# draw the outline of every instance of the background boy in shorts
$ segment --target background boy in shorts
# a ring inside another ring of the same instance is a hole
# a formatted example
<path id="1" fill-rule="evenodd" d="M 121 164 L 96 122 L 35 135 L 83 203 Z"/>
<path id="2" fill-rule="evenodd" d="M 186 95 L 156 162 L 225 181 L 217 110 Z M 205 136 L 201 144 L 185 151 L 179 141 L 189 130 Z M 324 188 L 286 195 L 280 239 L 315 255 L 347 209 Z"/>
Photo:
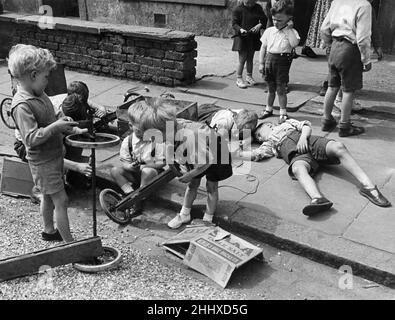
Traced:
<path id="1" fill-rule="evenodd" d="M 342 88 L 343 95 L 341 107 L 341 117 L 339 125 L 339 136 L 344 137 L 362 134 L 365 132 L 364 128 L 352 125 L 350 118 L 355 92 L 363 88 L 363 72 L 371 70 L 370 53 L 372 22 L 372 9 L 370 3 L 366 0 L 334 0 L 326 17 L 323 22 L 321 29 L 322 34 L 322 38 L 326 45 L 331 45 L 331 49 L 328 61 L 329 69 L 328 89 L 325 96 L 324 105 L 324 114 L 322 120 L 322 131 L 330 131 L 336 127 L 337 123 L 331 114 L 338 91 Z"/>
<path id="2" fill-rule="evenodd" d="M 292 52 L 294 48 L 298 45 L 300 38 L 297 32 L 292 26 L 293 6 L 291 0 L 278 0 L 271 9 L 274 26 L 266 29 L 261 38 L 261 48 L 259 58 L 259 71 L 263 74 L 268 86 L 268 93 L 266 109 L 260 114 L 259 118 L 264 119 L 273 115 L 273 109 L 276 93 L 279 101 L 280 109 L 280 113 L 279 124 L 288 119 L 286 107 L 287 107 L 287 85 L 289 81 L 289 73 L 293 57 Z"/>

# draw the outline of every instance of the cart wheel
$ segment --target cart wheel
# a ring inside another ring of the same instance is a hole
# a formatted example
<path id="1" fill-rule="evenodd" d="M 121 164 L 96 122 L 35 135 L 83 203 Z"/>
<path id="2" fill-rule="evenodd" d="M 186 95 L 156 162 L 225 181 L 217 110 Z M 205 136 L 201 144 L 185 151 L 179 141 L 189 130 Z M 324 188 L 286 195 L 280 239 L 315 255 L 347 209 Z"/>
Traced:
<path id="1" fill-rule="evenodd" d="M 131 219 L 130 212 L 129 210 L 121 211 L 115 209 L 116 205 L 123 199 L 118 193 L 111 189 L 102 190 L 99 196 L 99 200 L 102 208 L 108 217 L 113 221 L 121 225 L 125 225 L 129 223 Z"/>
<path id="2" fill-rule="evenodd" d="M 103 246 L 103 251 L 104 251 L 102 255 L 89 261 L 77 263 L 74 263 L 73 266 L 76 269 L 82 272 L 93 273 L 104 271 L 116 268 L 122 261 L 122 257 L 121 253 L 118 249 L 110 247 Z"/>
<path id="3" fill-rule="evenodd" d="M 11 129 L 15 129 L 16 127 L 13 119 L 11 115 L 11 107 L 12 99 L 10 98 L 5 98 L 1 103 L 0 108 L 1 114 L 1 118 L 3 122 L 7 127 Z"/>

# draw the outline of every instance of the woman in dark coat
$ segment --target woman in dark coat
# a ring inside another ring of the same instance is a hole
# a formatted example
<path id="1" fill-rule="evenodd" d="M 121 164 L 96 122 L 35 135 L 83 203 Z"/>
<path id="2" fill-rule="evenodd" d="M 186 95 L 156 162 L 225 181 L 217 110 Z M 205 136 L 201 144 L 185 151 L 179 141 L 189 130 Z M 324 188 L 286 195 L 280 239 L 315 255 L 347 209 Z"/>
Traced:
<path id="1" fill-rule="evenodd" d="M 242 3 L 233 10 L 232 21 L 232 26 L 235 32 L 232 51 L 239 51 L 239 62 L 237 70 L 237 79 L 236 83 L 238 87 L 245 88 L 249 85 L 254 85 L 256 81 L 252 78 L 253 66 L 253 60 L 255 51 L 259 51 L 261 46 L 260 39 L 260 31 L 262 27 L 266 26 L 267 18 L 261 6 L 255 2 L 257 0 L 242 0 Z M 245 63 L 247 70 L 246 81 L 244 81 L 242 76 Z"/>

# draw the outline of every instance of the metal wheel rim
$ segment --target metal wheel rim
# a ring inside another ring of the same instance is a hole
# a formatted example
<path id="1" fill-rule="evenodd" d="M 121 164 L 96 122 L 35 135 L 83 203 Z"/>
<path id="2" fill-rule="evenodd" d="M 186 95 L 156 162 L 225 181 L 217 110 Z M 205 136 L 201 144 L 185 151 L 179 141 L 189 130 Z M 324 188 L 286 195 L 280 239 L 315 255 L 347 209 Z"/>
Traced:
<path id="1" fill-rule="evenodd" d="M 122 200 L 120 196 L 114 191 L 111 189 L 104 189 L 100 194 L 100 203 L 102 207 L 102 208 L 109 217 L 120 223 L 127 223 L 130 219 L 130 214 L 128 210 L 122 211 L 118 211 L 120 210 L 115 211 L 114 209 L 117 203 L 118 203 Z"/>
<path id="2" fill-rule="evenodd" d="M 11 107 L 12 99 L 10 98 L 5 98 L 1 103 L 1 117 L 3 122 L 7 127 L 11 129 L 15 129 L 16 127 L 11 115 Z"/>

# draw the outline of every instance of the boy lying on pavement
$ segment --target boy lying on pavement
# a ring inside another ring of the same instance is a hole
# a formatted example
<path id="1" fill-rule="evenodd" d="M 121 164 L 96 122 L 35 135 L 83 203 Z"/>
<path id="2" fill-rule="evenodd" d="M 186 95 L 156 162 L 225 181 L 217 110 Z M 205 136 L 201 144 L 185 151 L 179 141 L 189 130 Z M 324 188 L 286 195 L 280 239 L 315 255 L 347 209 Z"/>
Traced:
<path id="1" fill-rule="evenodd" d="M 301 185 L 311 199 L 311 203 L 303 208 L 303 214 L 311 216 L 331 208 L 333 203 L 323 196 L 319 190 L 316 183 L 312 177 L 318 170 L 321 165 L 342 164 L 346 170 L 358 180 L 361 185 L 360 194 L 368 199 L 377 206 L 384 207 L 388 207 L 392 205 L 381 193 L 371 180 L 354 159 L 343 143 L 322 137 L 312 135 L 311 123 L 308 121 L 299 121 L 290 119 L 279 125 L 268 122 L 259 124 L 254 133 L 254 138 L 261 143 L 260 147 L 251 151 L 241 151 L 239 156 L 256 161 L 275 156 L 284 160 L 289 166 L 288 172 L 291 178 L 298 180 Z"/>

